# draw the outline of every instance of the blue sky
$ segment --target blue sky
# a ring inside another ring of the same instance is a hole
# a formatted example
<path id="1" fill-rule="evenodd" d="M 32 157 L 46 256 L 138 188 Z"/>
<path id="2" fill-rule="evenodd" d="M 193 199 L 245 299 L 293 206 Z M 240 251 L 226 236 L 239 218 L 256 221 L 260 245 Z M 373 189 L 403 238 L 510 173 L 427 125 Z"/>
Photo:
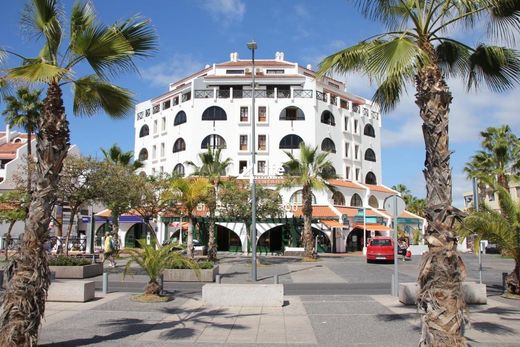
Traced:
<path id="1" fill-rule="evenodd" d="M 284 51 L 286 60 L 316 66 L 323 57 L 383 30 L 381 26 L 361 17 L 350 1 L 340 0 L 316 1 L 264 0 L 260 1 L 246 0 L 109 0 L 93 0 L 100 20 L 106 24 L 138 14 L 151 19 L 159 37 L 160 49 L 152 58 L 139 61 L 140 74 L 127 74 L 114 81 L 133 91 L 137 103 L 167 91 L 167 84 L 210 64 L 229 60 L 229 53 L 237 51 L 242 58 L 248 58 L 250 54 L 245 43 L 254 38 L 258 44 L 257 58 L 273 58 L 276 51 Z M 461 82 L 449 81 L 454 98 L 451 114 L 450 127 L 454 189 L 453 193 L 455 205 L 462 206 L 462 192 L 470 190 L 470 184 L 465 179 L 462 170 L 464 164 L 479 146 L 479 131 L 486 127 L 510 124 L 517 135 L 520 129 L 517 101 L 520 97 L 520 88 L 498 95 L 484 89 L 476 93 L 466 94 Z M 409 93 L 396 110 L 383 116 L 382 150 L 383 172 L 383 183 L 389 186 L 399 183 L 405 184 L 418 196 L 425 196 L 423 175 L 424 147 L 418 110 L 413 101 L 413 88 L 408 88 Z M 133 114 L 122 120 L 112 120 L 102 113 L 90 118 L 76 118 L 71 113 L 70 93 L 66 89 L 64 97 L 71 128 L 71 142 L 79 146 L 83 154 L 101 157 L 100 147 L 107 148 L 116 142 L 126 150 L 133 150 Z M 19 19 L 24 0 L 4 1 L 0 18 L 1 46 L 28 55 L 35 55 L 39 46 L 20 33 Z M 350 92 L 369 98 L 373 95 L 374 88 L 362 75 L 343 76 Z M 472 37 L 462 31 L 454 34 L 477 43 L 480 39 L 479 34 Z M 67 13 L 73 1 L 61 1 Z M 14 65 L 15 59 L 8 62 Z"/>

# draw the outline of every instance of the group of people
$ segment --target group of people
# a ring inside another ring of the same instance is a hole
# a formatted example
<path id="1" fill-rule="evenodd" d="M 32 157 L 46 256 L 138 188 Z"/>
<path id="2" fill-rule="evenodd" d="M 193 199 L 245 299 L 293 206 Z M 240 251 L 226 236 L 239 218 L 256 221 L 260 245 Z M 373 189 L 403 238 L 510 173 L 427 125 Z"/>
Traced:
<path id="1" fill-rule="evenodd" d="M 110 267 L 114 268 L 116 267 L 116 263 L 114 258 L 117 248 L 116 242 L 114 240 L 112 236 L 109 232 L 106 232 L 103 241 L 103 252 L 104 256 L 103 259 L 103 263 L 108 260 L 110 263 Z"/>

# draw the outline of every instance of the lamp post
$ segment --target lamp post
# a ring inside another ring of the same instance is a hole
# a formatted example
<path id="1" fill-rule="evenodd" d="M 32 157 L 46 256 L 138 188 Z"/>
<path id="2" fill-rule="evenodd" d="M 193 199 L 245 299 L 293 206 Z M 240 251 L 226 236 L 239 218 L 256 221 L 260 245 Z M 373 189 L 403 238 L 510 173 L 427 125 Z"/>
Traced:
<path id="1" fill-rule="evenodd" d="M 251 273 L 253 282 L 257 281 L 256 252 L 256 189 L 255 174 L 256 152 L 255 115 L 255 51 L 257 48 L 257 43 L 253 40 L 246 45 L 251 50 L 252 56 L 252 101 L 251 124 L 252 124 L 251 131 L 251 170 L 250 176 L 252 212 L 251 234 L 252 248 L 252 273 Z"/>

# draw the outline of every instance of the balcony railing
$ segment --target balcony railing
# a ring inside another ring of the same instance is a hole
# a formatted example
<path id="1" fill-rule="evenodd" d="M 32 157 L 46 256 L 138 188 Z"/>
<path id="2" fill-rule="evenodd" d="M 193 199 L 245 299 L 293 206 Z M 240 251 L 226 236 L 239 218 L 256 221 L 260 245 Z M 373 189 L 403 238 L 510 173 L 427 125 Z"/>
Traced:
<path id="1" fill-rule="evenodd" d="M 340 100 L 340 107 L 348 110 L 349 108 L 349 104 L 347 100 L 341 99 Z"/>
<path id="2" fill-rule="evenodd" d="M 197 98 L 213 98 L 213 90 L 195 90 L 194 93 L 194 97 Z"/>
<path id="3" fill-rule="evenodd" d="M 291 95 L 290 90 L 277 90 L 277 97 L 280 98 L 290 98 Z"/>
<path id="4" fill-rule="evenodd" d="M 332 105 L 336 105 L 337 107 L 337 96 L 331 95 L 330 96 L 330 102 Z"/>
<path id="5" fill-rule="evenodd" d="M 251 98 L 253 94 L 252 90 L 233 90 L 232 94 L 234 98 L 238 99 L 243 98 Z M 194 90 L 194 98 L 213 98 L 214 94 L 213 90 L 209 89 L 205 90 Z M 255 98 L 275 98 L 275 90 L 255 90 Z M 293 90 L 293 98 L 312 98 L 312 90 L 305 90 Z M 217 98 L 226 99 L 230 98 L 231 94 L 230 90 L 218 90 L 217 88 L 216 93 Z M 276 98 L 291 98 L 291 90 L 277 90 Z"/>
<path id="6" fill-rule="evenodd" d="M 154 105 L 153 108 L 153 114 L 155 114 L 159 112 L 160 110 L 160 105 Z"/>
<path id="7" fill-rule="evenodd" d="M 137 120 L 139 120 L 143 119 L 144 113 L 142 110 L 141 112 L 137 113 Z"/>
<path id="8" fill-rule="evenodd" d="M 217 93 L 217 98 L 230 98 L 230 90 L 218 90 Z"/>
<path id="9" fill-rule="evenodd" d="M 326 94 L 322 92 L 318 91 L 316 91 L 316 99 L 319 100 L 326 102 L 327 100 Z"/>
<path id="10" fill-rule="evenodd" d="M 294 90 L 293 93 L 294 98 L 312 98 L 312 90 L 306 90 L 302 89 L 300 90 Z"/>
<path id="11" fill-rule="evenodd" d="M 362 113 L 362 115 L 368 117 L 369 113 L 369 110 L 367 108 L 363 108 Z"/>
<path id="12" fill-rule="evenodd" d="M 379 119 L 379 113 L 375 111 L 371 111 L 371 114 L 372 118 L 377 119 Z"/>
<path id="13" fill-rule="evenodd" d="M 359 105 L 353 105 L 352 107 L 352 111 L 356 113 L 360 113 L 360 109 Z"/>

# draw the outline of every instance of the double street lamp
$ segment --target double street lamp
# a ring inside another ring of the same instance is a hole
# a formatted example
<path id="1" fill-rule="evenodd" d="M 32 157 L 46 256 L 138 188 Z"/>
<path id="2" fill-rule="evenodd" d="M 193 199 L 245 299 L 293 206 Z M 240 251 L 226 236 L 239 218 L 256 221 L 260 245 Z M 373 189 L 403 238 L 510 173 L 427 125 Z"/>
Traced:
<path id="1" fill-rule="evenodd" d="M 257 278 L 256 249 L 256 189 L 255 174 L 256 152 L 255 115 L 255 51 L 257 48 L 257 43 L 253 40 L 247 43 L 247 48 L 251 50 L 252 56 L 252 101 L 251 124 L 252 124 L 251 131 L 252 136 L 251 147 L 251 168 L 250 175 L 252 214 L 251 232 L 252 250 L 252 281 L 256 282 Z"/>

